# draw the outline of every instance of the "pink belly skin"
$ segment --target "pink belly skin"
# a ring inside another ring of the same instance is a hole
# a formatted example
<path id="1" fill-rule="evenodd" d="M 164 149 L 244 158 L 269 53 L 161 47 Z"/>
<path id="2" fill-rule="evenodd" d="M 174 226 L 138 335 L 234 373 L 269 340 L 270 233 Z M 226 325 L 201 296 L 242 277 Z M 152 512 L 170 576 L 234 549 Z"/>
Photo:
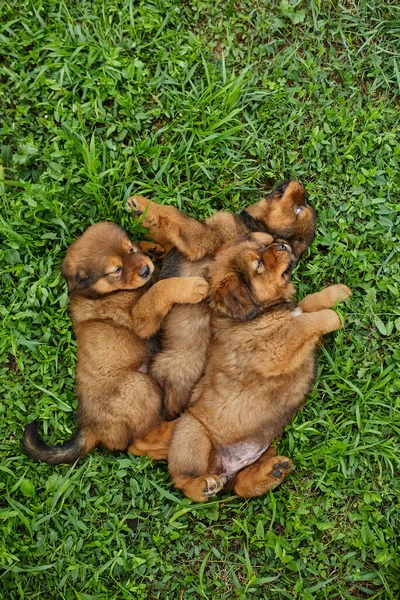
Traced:
<path id="1" fill-rule="evenodd" d="M 218 473 L 224 484 L 230 479 L 239 471 L 245 467 L 252 464 L 266 451 L 270 444 L 261 445 L 254 441 L 244 441 L 222 447 L 216 448 L 216 461 Z"/>

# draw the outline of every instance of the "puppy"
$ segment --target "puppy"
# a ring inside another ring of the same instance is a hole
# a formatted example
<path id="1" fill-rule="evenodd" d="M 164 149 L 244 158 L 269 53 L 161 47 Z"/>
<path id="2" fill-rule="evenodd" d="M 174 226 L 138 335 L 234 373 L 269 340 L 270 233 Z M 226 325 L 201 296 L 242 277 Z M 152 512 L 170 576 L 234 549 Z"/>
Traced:
<path id="1" fill-rule="evenodd" d="M 276 455 L 270 445 L 292 418 L 312 388 L 316 374 L 316 350 L 323 335 L 341 327 L 340 319 L 331 308 L 336 302 L 345 300 L 351 293 L 345 285 L 336 285 L 307 297 L 298 306 L 293 299 L 294 290 L 289 278 L 295 259 L 287 242 L 274 242 L 270 235 L 254 234 L 219 251 L 210 269 L 210 305 L 212 312 L 212 336 L 205 372 L 193 392 L 191 406 L 177 421 L 168 452 L 168 466 L 176 487 L 194 501 L 201 502 L 216 494 L 227 484 L 241 497 L 259 496 L 279 484 L 290 471 L 292 464 L 289 458 Z"/>
<path id="2" fill-rule="evenodd" d="M 275 187 L 270 195 L 244 210 L 238 215 L 226 212 L 218 212 L 205 221 L 199 221 L 190 217 L 171 206 L 158 205 L 140 196 L 134 196 L 128 200 L 128 207 L 138 216 L 143 215 L 142 224 L 149 228 L 155 240 L 168 249 L 172 245 L 177 247 L 166 256 L 160 279 L 178 276 L 204 276 L 215 253 L 224 243 L 232 242 L 244 235 L 257 231 L 271 234 L 275 238 L 284 239 L 291 247 L 296 263 L 304 253 L 314 237 L 316 225 L 316 216 L 312 207 L 307 203 L 304 186 L 296 181 L 284 181 Z M 192 389 L 203 373 L 210 336 L 210 315 L 207 303 L 203 302 L 194 307 L 174 307 L 164 322 L 160 337 L 162 349 L 152 360 L 149 373 L 164 391 L 164 417 L 169 420 L 176 418 L 188 405 Z"/>
<path id="3" fill-rule="evenodd" d="M 151 350 L 148 338 L 156 333 L 162 321 L 174 303 L 197 303 L 207 295 L 208 285 L 204 279 L 198 277 L 170 279 L 153 284 L 153 263 L 127 236 L 123 229 L 109 221 L 90 226 L 69 248 L 61 271 L 67 281 L 70 299 L 70 314 L 78 346 L 76 373 L 78 400 L 77 431 L 71 440 L 60 445 L 51 447 L 44 443 L 37 434 L 37 425 L 35 421 L 26 427 L 23 442 L 26 452 L 32 457 L 52 465 L 73 462 L 100 444 L 111 450 L 129 450 L 130 444 L 157 428 L 161 421 L 161 394 L 157 384 L 145 373 Z M 163 436 L 163 425 L 158 435 Z"/>

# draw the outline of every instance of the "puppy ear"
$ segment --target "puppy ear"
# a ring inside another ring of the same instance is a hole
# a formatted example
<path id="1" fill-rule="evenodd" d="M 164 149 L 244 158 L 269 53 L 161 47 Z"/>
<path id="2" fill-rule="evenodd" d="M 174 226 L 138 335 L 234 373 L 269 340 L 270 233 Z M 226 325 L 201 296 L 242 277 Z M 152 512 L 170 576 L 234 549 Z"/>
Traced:
<path id="1" fill-rule="evenodd" d="M 290 243 L 292 250 L 292 252 L 295 258 L 296 262 L 302 257 L 311 242 L 310 242 L 303 240 L 294 240 L 290 242 Z"/>
<path id="2" fill-rule="evenodd" d="M 82 269 L 72 268 L 69 261 L 67 256 L 62 265 L 62 275 L 67 281 L 69 295 L 76 291 L 85 292 L 90 288 L 94 282 L 93 276 Z"/>
<path id="3" fill-rule="evenodd" d="M 212 285 L 210 296 L 210 305 L 212 309 L 229 317 L 235 320 L 248 320 L 254 317 L 258 313 L 259 307 L 253 298 L 243 277 L 238 272 L 231 272 L 217 282 Z"/>

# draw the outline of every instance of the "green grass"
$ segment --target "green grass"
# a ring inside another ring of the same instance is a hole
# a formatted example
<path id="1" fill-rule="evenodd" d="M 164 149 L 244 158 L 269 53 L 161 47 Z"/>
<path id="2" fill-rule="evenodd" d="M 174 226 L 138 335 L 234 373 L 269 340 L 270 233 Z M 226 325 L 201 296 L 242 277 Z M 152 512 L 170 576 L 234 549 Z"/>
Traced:
<path id="1" fill-rule="evenodd" d="M 399 274 L 400 66 L 400 12 L 397 3 L 380 0 L 249 1 L 113 0 L 2 0 L 0 30 L 1 234 L 0 445 L 0 599 L 216 599 L 398 599 L 400 591 L 399 413 L 400 311 Z M 337 281 L 350 285 L 354 296 L 341 308 L 346 328 L 324 340 L 317 384 L 307 403 L 288 428 L 278 449 L 293 458 L 296 467 L 289 481 L 265 497 L 244 501 L 224 495 L 206 505 L 195 505 L 173 490 L 165 465 L 97 450 L 73 467 L 37 465 L 25 456 L 19 443 L 25 422 L 39 416 L 50 441 L 64 440 L 73 432 L 76 403 L 74 388 L 75 344 L 67 314 L 66 287 L 59 268 L 69 242 L 91 223 L 108 218 L 126 226 L 135 238 L 142 234 L 123 206 L 130 192 L 141 192 L 202 218 L 223 207 L 236 210 L 259 198 L 278 180 L 289 175 L 303 180 L 318 214 L 318 235 L 294 276 L 300 296 Z"/>

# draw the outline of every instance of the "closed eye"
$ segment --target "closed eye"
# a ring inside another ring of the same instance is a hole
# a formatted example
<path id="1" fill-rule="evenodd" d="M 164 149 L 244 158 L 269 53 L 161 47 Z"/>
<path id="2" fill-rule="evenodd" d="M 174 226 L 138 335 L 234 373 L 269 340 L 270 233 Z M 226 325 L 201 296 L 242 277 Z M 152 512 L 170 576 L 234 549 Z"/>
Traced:
<path id="1" fill-rule="evenodd" d="M 106 277 L 104 278 L 111 276 L 118 275 L 122 272 L 123 268 L 122 266 L 118 266 L 120 267 L 116 267 L 114 270 L 107 272 L 105 272 L 102 276 L 102 277 Z"/>
<path id="2" fill-rule="evenodd" d="M 264 272 L 265 268 L 264 264 L 261 258 L 258 258 L 256 263 L 256 267 L 255 269 L 256 273 L 260 273 Z"/>

